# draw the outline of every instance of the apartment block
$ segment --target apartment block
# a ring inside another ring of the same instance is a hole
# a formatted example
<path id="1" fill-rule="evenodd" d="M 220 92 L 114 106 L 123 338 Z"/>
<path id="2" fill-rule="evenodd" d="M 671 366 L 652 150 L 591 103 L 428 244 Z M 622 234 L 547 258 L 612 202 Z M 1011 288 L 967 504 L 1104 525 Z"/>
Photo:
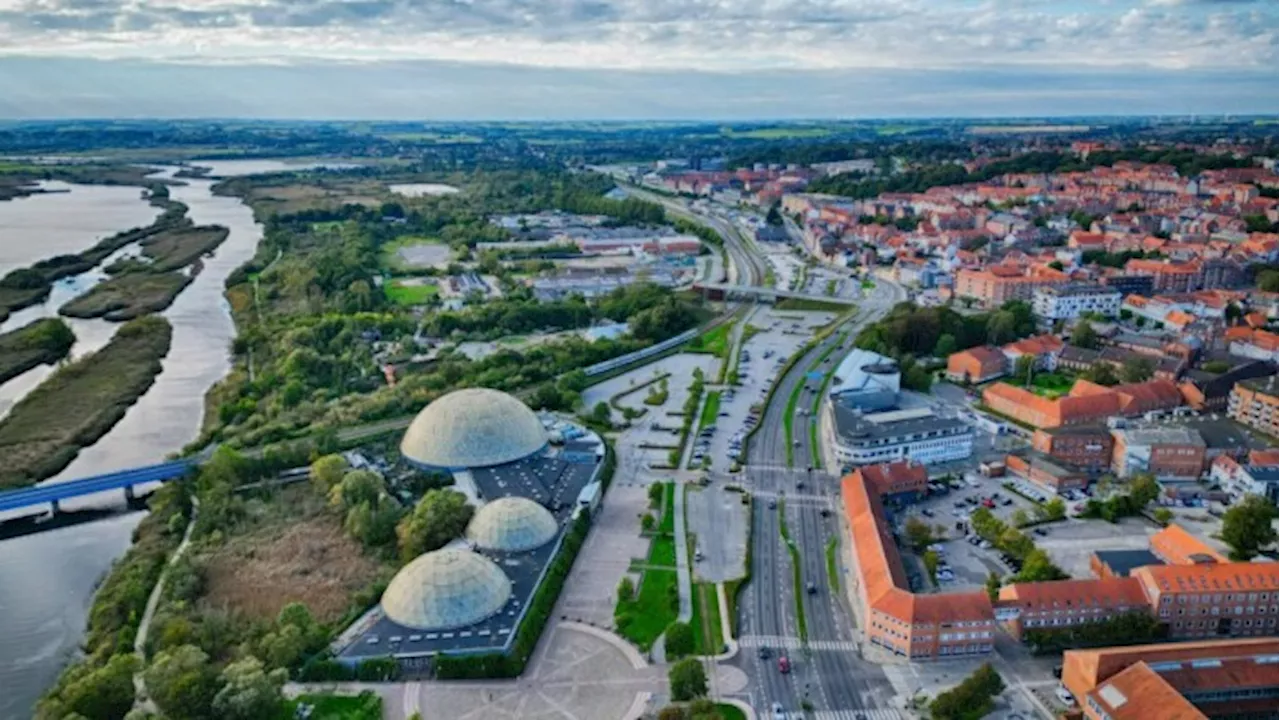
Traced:
<path id="1" fill-rule="evenodd" d="M 1037 288 L 1068 284 L 1071 280 L 1067 274 L 1046 266 L 1032 266 L 1025 268 L 1013 265 L 993 265 L 981 270 L 965 269 L 956 273 L 955 292 L 956 296 L 974 298 L 989 307 L 995 307 L 1014 299 L 1031 301 Z"/>
<path id="2" fill-rule="evenodd" d="M 1277 377 L 1273 375 L 1265 379 L 1260 378 L 1247 380 L 1236 383 L 1228 399 L 1227 410 L 1229 416 L 1244 425 L 1276 437 L 1280 430 L 1280 404 L 1277 399 Z"/>
<path id="3" fill-rule="evenodd" d="M 1114 288 L 1100 285 L 1079 283 L 1071 283 L 1062 285 L 1037 288 L 1033 294 L 1032 304 L 1035 315 L 1047 321 L 1074 320 L 1087 313 L 1097 313 L 1107 317 L 1113 317 L 1118 314 L 1123 296 Z"/>
<path id="4" fill-rule="evenodd" d="M 1277 614 L 1280 610 L 1280 579 L 1275 562 L 1241 562 L 1143 567 L 1133 571 L 1132 578 L 1140 583 L 1148 601 L 1162 623 L 1167 624 L 1170 638 L 1206 638 L 1228 636 L 1275 636 L 1277 632 Z"/>
<path id="5" fill-rule="evenodd" d="M 1110 466 L 1114 441 L 1110 430 L 1102 425 L 1081 425 L 1036 430 L 1032 438 L 1032 448 L 1037 451 L 1073 466 L 1095 470 L 1099 470 Z"/>

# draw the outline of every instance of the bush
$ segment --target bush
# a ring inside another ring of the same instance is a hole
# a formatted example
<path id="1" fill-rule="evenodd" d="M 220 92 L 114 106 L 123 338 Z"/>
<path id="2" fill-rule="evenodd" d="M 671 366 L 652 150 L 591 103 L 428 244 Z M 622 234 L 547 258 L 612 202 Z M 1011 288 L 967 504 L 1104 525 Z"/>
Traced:
<path id="1" fill-rule="evenodd" d="M 706 695 L 708 690 L 706 674 L 702 664 L 698 659 L 686 658 L 672 665 L 668 672 L 671 695 L 672 699 L 678 702 L 689 701 Z"/>
<path id="2" fill-rule="evenodd" d="M 989 663 L 985 663 L 959 685 L 938 695 L 929 706 L 932 716 L 937 720 L 978 720 L 991 712 L 994 706 L 993 698 L 1004 690 L 1005 684 L 1000 676 Z"/>
<path id="3" fill-rule="evenodd" d="M 668 627 L 665 634 L 665 650 L 668 661 L 674 660 L 690 655 L 694 652 L 695 639 L 692 626 L 687 623 L 675 622 Z"/>
<path id="4" fill-rule="evenodd" d="M 1035 654 L 1056 654 L 1065 649 L 1103 646 L 1145 644 L 1163 639 L 1168 630 L 1156 618 L 1144 611 L 1136 611 L 1099 621 L 1074 626 L 1045 629 L 1027 629 L 1023 638 Z"/>

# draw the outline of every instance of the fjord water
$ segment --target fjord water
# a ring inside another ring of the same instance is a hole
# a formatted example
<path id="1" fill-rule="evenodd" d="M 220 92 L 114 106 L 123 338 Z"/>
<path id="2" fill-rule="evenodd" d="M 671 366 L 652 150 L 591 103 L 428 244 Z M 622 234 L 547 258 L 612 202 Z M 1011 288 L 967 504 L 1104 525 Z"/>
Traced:
<path id="1" fill-rule="evenodd" d="M 186 180 L 187 185 L 171 187 L 172 197 L 189 205 L 189 216 L 196 224 L 222 224 L 231 232 L 197 277 L 163 314 L 173 326 L 173 344 L 155 384 L 113 429 L 49 483 L 158 462 L 190 442 L 199 432 L 205 392 L 227 373 L 234 328 L 223 293 L 226 276 L 253 256 L 262 232 L 249 209 L 236 198 L 213 196 L 211 180 Z M 141 513 L 129 513 L 105 520 L 0 542 L 0 719 L 30 718 L 33 705 L 79 647 L 95 585 L 127 547 Z M 67 217 L 99 212 L 93 193 L 81 193 L 82 185 L 69 192 L 0 203 L 0 230 L 5 234 L 5 262 L 21 268 L 29 259 L 83 250 L 105 235 L 149 222 L 156 212 L 140 199 L 138 188 L 110 188 L 129 191 L 119 201 L 136 207 L 102 215 L 74 244 L 68 240 L 51 253 L 44 247 L 15 248 L 46 243 L 51 227 L 62 227 Z M 10 329 L 38 317 L 56 315 L 57 308 L 95 280 L 91 273 L 59 286 L 48 302 L 14 315 L 3 328 Z M 78 340 L 73 352 L 80 354 L 105 343 L 119 325 L 99 320 L 71 321 Z M 0 413 L 41 380 L 24 376 L 0 387 Z M 44 202 L 45 224 L 27 207 L 22 209 L 25 231 L 9 227 L 5 211 L 36 199 Z M 121 503 L 120 497 L 86 499 L 85 504 Z"/>

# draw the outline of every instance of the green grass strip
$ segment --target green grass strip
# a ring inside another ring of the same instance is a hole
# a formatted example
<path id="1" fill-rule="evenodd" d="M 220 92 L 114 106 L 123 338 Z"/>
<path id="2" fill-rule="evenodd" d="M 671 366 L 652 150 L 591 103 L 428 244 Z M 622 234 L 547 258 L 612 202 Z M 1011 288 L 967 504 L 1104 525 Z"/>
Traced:
<path id="1" fill-rule="evenodd" d="M 839 587 L 839 578 L 837 557 L 838 543 L 838 539 L 834 537 L 829 540 L 826 549 L 826 559 L 828 576 L 830 588 L 834 592 L 838 591 Z"/>
<path id="2" fill-rule="evenodd" d="M 707 427 L 714 424 L 718 415 L 721 401 L 721 391 L 712 391 L 707 394 L 705 402 L 702 409 L 698 426 L 698 433 Z"/>
<path id="3" fill-rule="evenodd" d="M 785 517 L 785 504 L 784 500 L 778 500 L 778 508 L 779 530 L 791 556 L 794 592 L 794 597 L 797 625 L 797 631 L 802 644 L 807 644 L 807 625 L 803 601 L 803 584 L 799 550 L 791 539 Z"/>

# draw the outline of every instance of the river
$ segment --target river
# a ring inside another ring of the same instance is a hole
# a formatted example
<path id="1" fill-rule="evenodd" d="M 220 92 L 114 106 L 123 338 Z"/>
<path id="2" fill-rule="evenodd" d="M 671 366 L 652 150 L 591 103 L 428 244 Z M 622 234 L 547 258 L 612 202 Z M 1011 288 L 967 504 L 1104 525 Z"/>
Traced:
<path id="1" fill-rule="evenodd" d="M 168 454 L 180 449 L 198 434 L 205 392 L 230 370 L 229 347 L 235 331 L 223 293 L 226 276 L 253 256 L 262 233 L 249 208 L 234 198 L 213 196 L 211 180 L 187 180 L 187 185 L 171 187 L 171 197 L 189 205 L 189 217 L 197 224 L 222 224 L 231 232 L 197 277 L 163 314 L 173 324 L 173 344 L 155 384 L 111 431 L 49 482 L 56 482 L 160 461 Z M 96 583 L 129 545 L 131 533 L 143 514 L 133 512 L 101 521 L 0 542 L 0 720 L 29 718 L 35 702 L 77 650 Z M 0 226 L 6 229 L 5 244 L 37 246 L 36 257 L 86 249 L 101 236 L 149 222 L 156 212 L 139 199 L 138 188 L 127 188 L 130 202 L 142 210 L 140 223 L 128 211 L 117 208 L 97 223 L 87 222 L 80 242 L 43 252 L 53 227 L 71 226 L 66 217 L 97 212 L 93 194 L 76 185 L 72 192 L 37 196 L 0 204 Z M 56 289 L 48 302 L 16 314 L 5 325 L 5 330 L 40 316 L 56 314 L 57 307 L 95 281 L 92 271 Z M 80 354 L 107 341 L 118 325 L 99 320 L 72 321 L 78 340 L 74 353 Z M 51 371 L 40 367 L 43 374 L 17 378 L 0 387 L 0 414 Z M 293 168 L 277 161 L 220 162 L 219 176 Z M 27 205 L 14 213 L 32 221 L 10 233 L 6 210 L 40 200 L 46 223 L 41 224 Z M 102 221 L 119 222 L 119 226 L 102 233 Z"/>

